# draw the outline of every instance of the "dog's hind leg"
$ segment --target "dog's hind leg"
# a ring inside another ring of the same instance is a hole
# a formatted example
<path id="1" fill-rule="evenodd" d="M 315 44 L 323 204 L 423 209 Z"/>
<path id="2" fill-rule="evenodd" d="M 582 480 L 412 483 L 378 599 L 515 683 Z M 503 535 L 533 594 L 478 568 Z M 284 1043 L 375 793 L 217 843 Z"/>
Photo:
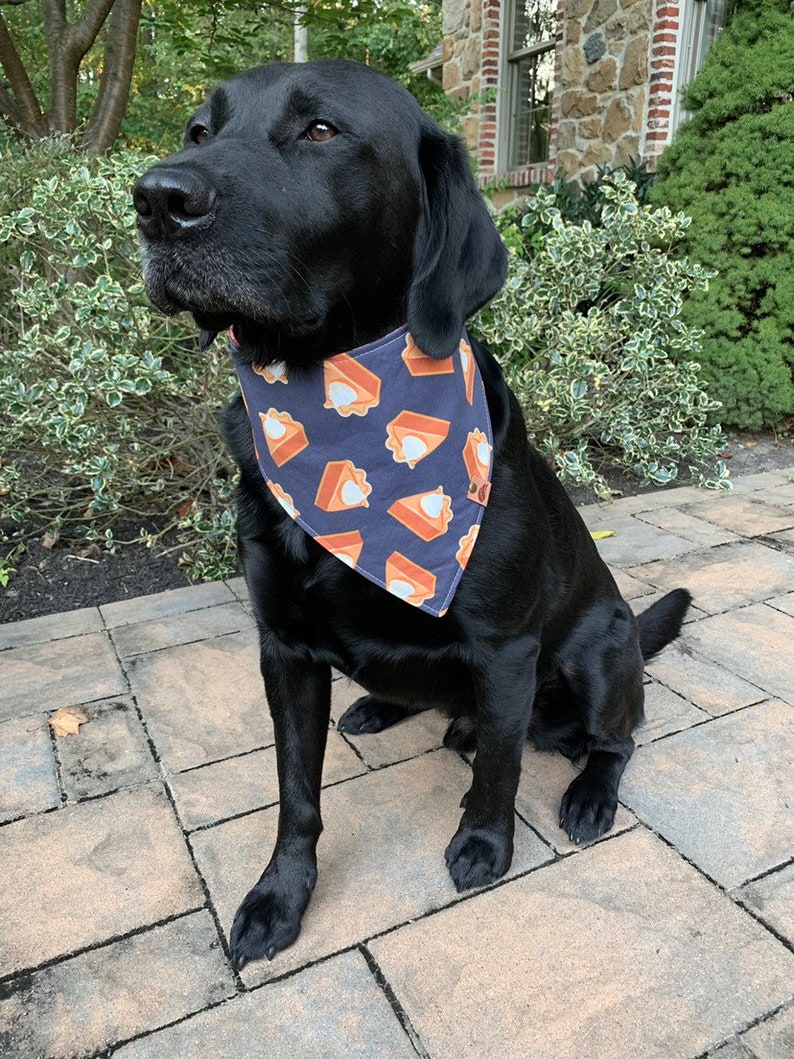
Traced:
<path id="1" fill-rule="evenodd" d="M 562 674 L 570 689 L 586 735 L 588 758 L 584 769 L 569 786 L 562 799 L 560 811 L 560 826 L 575 843 L 592 841 L 612 828 L 618 801 L 618 790 L 621 777 L 634 749 L 632 732 L 642 719 L 644 695 L 642 680 L 643 666 L 636 622 L 628 606 L 622 601 L 606 608 L 596 607 L 583 621 L 580 635 L 572 653 L 561 665 Z"/>
<path id="2" fill-rule="evenodd" d="M 379 732 L 419 712 L 423 712 L 426 707 L 411 707 L 383 699 L 373 695 L 365 695 L 356 700 L 339 718 L 336 726 L 339 731 L 352 735 L 367 734 Z"/>

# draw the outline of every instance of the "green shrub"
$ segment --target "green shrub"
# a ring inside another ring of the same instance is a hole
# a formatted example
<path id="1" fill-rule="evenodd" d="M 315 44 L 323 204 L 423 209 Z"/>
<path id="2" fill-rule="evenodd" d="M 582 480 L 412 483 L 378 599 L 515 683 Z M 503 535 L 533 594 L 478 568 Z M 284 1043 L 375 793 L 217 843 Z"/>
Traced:
<path id="1" fill-rule="evenodd" d="M 707 290 L 696 290 L 684 305 L 684 320 L 703 329 L 702 375 L 723 406 L 722 422 L 744 429 L 781 426 L 794 411 L 794 175 L 794 107 L 791 94 L 794 84 L 794 6 L 787 0 L 745 2 L 710 51 L 706 63 L 685 94 L 684 105 L 693 112 L 692 120 L 683 125 L 659 163 L 660 179 L 652 194 L 654 201 L 688 213 L 693 220 L 682 247 L 695 260 L 719 273 Z"/>
<path id="2" fill-rule="evenodd" d="M 703 390 L 693 358 L 699 353 L 698 333 L 681 321 L 682 298 L 689 289 L 705 289 L 708 275 L 700 266 L 669 256 L 689 224 L 685 216 L 637 205 L 633 184 L 619 172 L 603 182 L 600 224 L 566 222 L 556 206 L 554 190 L 540 189 L 525 205 L 519 222 L 513 213 L 500 221 L 511 253 L 510 277 L 502 291 L 478 318 L 476 329 L 501 360 L 525 410 L 531 438 L 553 462 L 564 481 L 592 486 L 600 495 L 609 495 L 601 470 L 605 463 L 616 465 L 647 483 L 666 484 L 677 477 L 680 464 L 687 465 L 694 480 L 706 485 L 727 487 L 725 465 L 715 457 L 723 444 L 720 429 L 706 422 L 718 406 Z M 547 233 L 539 242 L 538 231 Z"/>
<path id="3" fill-rule="evenodd" d="M 0 160 L 0 185 L 7 190 L 0 201 L 0 270 L 8 277 L 0 312 L 0 405 L 4 413 L 4 447 L 0 478 L 6 551 L 11 552 L 17 533 L 46 530 L 112 543 L 122 526 L 149 543 L 177 527 L 195 576 L 227 569 L 232 526 L 228 508 L 232 471 L 217 432 L 217 411 L 233 389 L 232 373 L 224 350 L 198 354 L 195 338 L 151 308 L 142 283 L 130 192 L 137 175 L 153 160 L 135 151 L 89 161 L 64 142 L 40 144 L 24 153 L 8 152 Z"/>

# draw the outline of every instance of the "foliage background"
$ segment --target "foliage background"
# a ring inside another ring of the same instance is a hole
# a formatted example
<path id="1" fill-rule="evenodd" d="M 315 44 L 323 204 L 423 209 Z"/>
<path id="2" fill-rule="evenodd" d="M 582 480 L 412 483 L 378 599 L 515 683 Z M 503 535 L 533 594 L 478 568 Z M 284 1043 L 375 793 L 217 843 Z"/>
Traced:
<path id="1" fill-rule="evenodd" d="M 254 63 L 291 57 L 294 9 L 289 5 L 199 2 L 193 4 L 145 3 L 131 96 L 117 149 L 107 158 L 88 158 L 67 138 L 46 138 L 25 148 L 0 137 L 0 401 L 7 415 L 0 480 L 6 553 L 17 551 L 31 533 L 61 533 L 73 539 L 102 540 L 111 548 L 124 539 L 178 541 L 191 577 L 217 577 L 229 572 L 234 552 L 230 502 L 235 473 L 219 439 L 216 418 L 235 384 L 222 343 L 200 355 L 190 323 L 165 320 L 151 308 L 143 287 L 129 194 L 137 174 L 180 142 L 185 117 L 204 95 L 206 86 Z M 506 213 L 498 222 L 511 249 L 511 276 L 503 292 L 475 324 L 502 361 L 527 413 L 530 433 L 564 479 L 608 495 L 603 469 L 608 462 L 649 482 L 665 484 L 683 469 L 712 485 L 722 485 L 724 469 L 715 459 L 721 435 L 705 421 L 717 408 L 703 391 L 691 359 L 699 354 L 698 332 L 680 321 L 684 294 L 706 290 L 706 273 L 685 259 L 672 260 L 687 230 L 684 218 L 643 207 L 649 180 L 638 170 L 640 202 L 630 181 L 608 174 L 578 197 L 563 180 L 531 201 L 522 213 Z M 409 63 L 428 54 L 440 37 L 440 5 L 418 0 L 341 0 L 307 5 L 311 55 L 341 54 L 374 64 L 404 83 L 449 126 L 456 118 L 445 97 L 424 78 L 410 78 Z M 45 46 L 34 3 L 3 10 L 15 28 L 42 99 L 46 99 Z M 79 112 L 89 113 L 102 67 L 102 38 L 88 56 L 80 82 Z"/>
<path id="2" fill-rule="evenodd" d="M 704 379 L 721 405 L 724 424 L 751 430 L 784 426 L 794 411 L 794 103 L 794 5 L 788 0 L 753 0 L 742 5 L 709 52 L 704 68 L 685 93 L 684 104 L 693 114 L 661 157 L 660 179 L 652 194 L 654 200 L 693 217 L 682 244 L 684 251 L 716 274 L 708 289 L 696 289 L 683 306 L 683 319 L 703 330 L 701 361 Z"/>

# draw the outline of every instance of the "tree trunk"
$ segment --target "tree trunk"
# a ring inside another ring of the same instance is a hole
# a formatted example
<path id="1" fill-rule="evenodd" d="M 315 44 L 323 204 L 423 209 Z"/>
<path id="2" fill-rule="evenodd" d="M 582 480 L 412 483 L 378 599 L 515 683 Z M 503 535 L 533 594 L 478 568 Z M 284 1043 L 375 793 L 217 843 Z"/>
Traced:
<path id="1" fill-rule="evenodd" d="M 77 94 L 80 66 L 112 10 L 98 96 L 80 146 L 94 154 L 105 153 L 116 139 L 128 98 L 133 68 L 142 0 L 86 0 L 77 22 L 68 22 L 66 0 L 40 0 L 48 55 L 49 77 L 49 114 L 44 114 L 4 19 L 0 13 L 0 63 L 8 84 L 0 84 L 0 114 L 12 128 L 24 136 L 35 138 L 55 131 L 73 135 L 78 127 Z M 29 0 L 0 0 L 0 4 L 21 4 Z"/>
<path id="2" fill-rule="evenodd" d="M 8 30 L 7 24 L 0 12 L 0 63 L 11 87 L 11 93 L 4 87 L 0 85 L 0 112 L 14 129 L 22 135 L 33 138 L 42 135 L 46 132 L 47 123 L 28 75 Z"/>
<path id="3" fill-rule="evenodd" d="M 97 100 L 83 140 L 84 149 L 93 154 L 102 154 L 108 151 L 117 137 L 128 99 L 136 50 L 138 28 L 142 4 L 141 0 L 116 0 L 113 9 L 105 51 L 103 71 Z"/>

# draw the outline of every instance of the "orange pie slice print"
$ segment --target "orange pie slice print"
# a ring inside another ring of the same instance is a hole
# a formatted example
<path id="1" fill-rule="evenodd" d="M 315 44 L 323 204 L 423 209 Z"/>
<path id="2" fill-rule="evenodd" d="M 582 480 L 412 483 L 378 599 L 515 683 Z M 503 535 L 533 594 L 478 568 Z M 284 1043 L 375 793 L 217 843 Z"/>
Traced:
<path id="1" fill-rule="evenodd" d="M 399 413 L 387 426 L 387 439 L 385 443 L 387 449 L 392 452 L 395 462 L 408 464 L 411 469 L 420 461 L 441 445 L 448 435 L 450 423 L 446 420 L 405 410 Z"/>
<path id="2" fill-rule="evenodd" d="M 325 511 L 334 512 L 369 506 L 367 498 L 372 493 L 372 487 L 367 481 L 365 471 L 356 467 L 350 460 L 328 462 L 323 473 L 314 502 L 316 506 Z"/>
<path id="3" fill-rule="evenodd" d="M 409 332 L 406 336 L 406 345 L 402 354 L 402 358 L 410 374 L 416 377 L 454 373 L 454 363 L 452 357 L 439 360 L 429 357 L 416 345 L 412 336 Z"/>
<path id="4" fill-rule="evenodd" d="M 259 413 L 263 432 L 271 457 L 279 468 L 309 446 L 309 442 L 306 433 L 302 424 L 293 420 L 290 414 L 286 412 L 280 412 L 271 407 L 266 413 Z"/>
<path id="5" fill-rule="evenodd" d="M 273 495 L 285 511 L 294 519 L 300 516 L 300 511 L 296 509 L 291 495 L 285 492 L 279 484 L 268 481 L 267 485 Z"/>
<path id="6" fill-rule="evenodd" d="M 475 375 L 475 363 L 472 349 L 468 343 L 462 339 L 459 346 L 462 367 L 465 384 L 465 388 L 466 398 L 469 405 L 473 405 L 473 394 Z"/>
<path id="7" fill-rule="evenodd" d="M 491 447 L 485 434 L 479 428 L 469 432 L 462 454 L 469 478 L 473 481 L 481 482 L 488 479 L 491 461 Z"/>
<path id="8" fill-rule="evenodd" d="M 351 568 L 355 569 L 363 547 L 363 539 L 361 534 L 358 530 L 349 532 L 314 537 L 316 541 Z"/>
<path id="9" fill-rule="evenodd" d="M 325 398 L 324 408 L 336 410 L 343 418 L 352 415 L 364 416 L 370 408 L 376 407 L 380 401 L 381 379 L 348 354 L 340 354 L 325 361 L 323 366 Z"/>
<path id="10" fill-rule="evenodd" d="M 461 568 L 465 570 L 475 544 L 479 531 L 479 525 L 472 525 L 466 534 L 459 539 L 459 548 L 455 557 Z"/>
<path id="11" fill-rule="evenodd" d="M 396 550 L 387 558 L 385 566 L 385 577 L 387 590 L 392 594 L 418 607 L 424 603 L 434 595 L 436 586 L 436 578 L 431 572 L 414 563 Z"/>
<path id="12" fill-rule="evenodd" d="M 252 364 L 252 370 L 266 381 L 271 384 L 278 382 L 286 384 L 288 381 L 287 365 L 279 360 L 268 365 L 256 364 Z"/>
<path id="13" fill-rule="evenodd" d="M 443 487 L 439 486 L 436 490 L 406 497 L 396 500 L 388 510 L 389 514 L 426 542 L 433 540 L 446 533 L 453 516 L 451 505 L 451 498 L 443 493 Z"/>

